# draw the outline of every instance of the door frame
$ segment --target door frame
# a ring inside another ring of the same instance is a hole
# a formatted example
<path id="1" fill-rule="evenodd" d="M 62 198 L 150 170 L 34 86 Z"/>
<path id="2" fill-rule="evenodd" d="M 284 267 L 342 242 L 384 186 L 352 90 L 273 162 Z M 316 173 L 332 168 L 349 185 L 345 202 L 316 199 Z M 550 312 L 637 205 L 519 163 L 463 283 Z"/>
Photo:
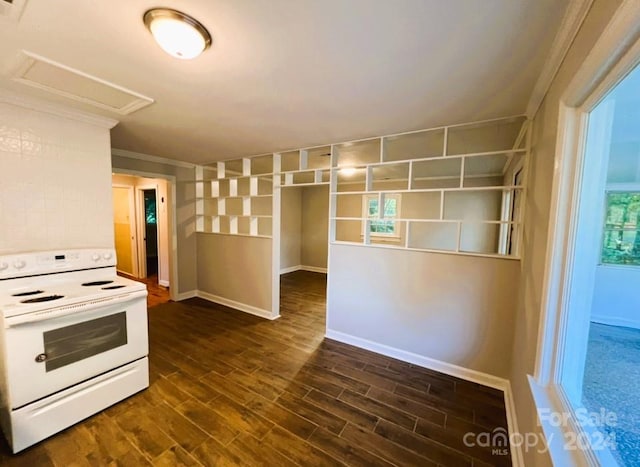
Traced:
<path id="1" fill-rule="evenodd" d="M 580 424 L 563 385 L 562 376 L 566 361 L 576 357 L 568 353 L 566 338 L 570 312 L 569 301 L 574 271 L 579 201 L 583 181 L 582 174 L 588 116 L 609 91 L 640 63 L 640 11 L 635 0 L 624 0 L 566 89 L 560 101 L 554 170 L 541 305 L 535 371 L 529 378 L 532 393 L 538 412 L 538 420 L 546 438 L 552 460 L 558 465 L 602 465 L 603 459 L 588 445 L 585 449 L 565 450 L 563 440 L 584 436 L 580 439 L 593 439 Z M 552 422 L 554 417 L 542 417 L 540 410 L 570 417 L 562 424 Z"/>
<path id="2" fill-rule="evenodd" d="M 158 184 L 135 185 L 136 205 L 136 226 L 138 234 L 137 238 L 138 254 L 137 258 L 138 266 L 138 278 L 147 278 L 146 255 L 146 211 L 144 201 L 144 190 L 153 190 L 156 195 L 156 201 L 158 197 L 159 188 Z M 160 262 L 160 253 L 164 245 L 161 245 L 159 232 L 159 228 L 156 233 L 156 237 L 158 253 L 158 262 Z M 160 271 L 160 264 L 158 264 L 158 275 Z M 157 200 L 156 202 L 156 217 L 157 215 Z"/>
<path id="3" fill-rule="evenodd" d="M 178 301 L 179 279 L 178 269 L 177 238 L 177 221 L 176 210 L 177 212 L 176 197 L 177 191 L 176 187 L 177 181 L 176 176 L 158 173 L 134 170 L 118 168 L 112 168 L 114 174 L 131 175 L 145 178 L 164 179 L 167 183 L 167 195 L 171 201 L 167 205 L 168 235 L 169 241 L 167 246 L 169 254 L 169 270 L 170 286 L 169 290 L 171 300 Z"/>
<path id="4" fill-rule="evenodd" d="M 138 267 L 138 236 L 136 216 L 135 187 L 128 185 L 116 183 L 112 183 L 112 188 L 123 188 L 128 190 L 129 202 L 129 216 L 130 232 L 131 236 L 130 243 L 132 263 L 132 270 L 131 274 L 135 277 L 138 277 L 139 272 Z M 125 271 L 120 271 L 126 274 L 130 274 Z"/>

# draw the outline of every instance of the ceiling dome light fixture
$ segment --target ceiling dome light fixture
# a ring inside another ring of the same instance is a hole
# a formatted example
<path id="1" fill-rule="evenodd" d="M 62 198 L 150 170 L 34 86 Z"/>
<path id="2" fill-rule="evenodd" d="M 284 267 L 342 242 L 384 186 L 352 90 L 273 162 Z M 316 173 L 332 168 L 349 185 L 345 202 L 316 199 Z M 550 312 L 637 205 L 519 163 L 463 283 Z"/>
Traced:
<path id="1" fill-rule="evenodd" d="M 181 12 L 172 9 L 164 8 L 156 8 L 147 11 L 143 17 L 144 23 L 151 33 L 156 41 L 163 50 L 174 57 L 182 59 L 191 59 L 196 57 L 209 47 L 212 41 L 211 36 L 205 27 L 199 22 L 193 18 Z"/>

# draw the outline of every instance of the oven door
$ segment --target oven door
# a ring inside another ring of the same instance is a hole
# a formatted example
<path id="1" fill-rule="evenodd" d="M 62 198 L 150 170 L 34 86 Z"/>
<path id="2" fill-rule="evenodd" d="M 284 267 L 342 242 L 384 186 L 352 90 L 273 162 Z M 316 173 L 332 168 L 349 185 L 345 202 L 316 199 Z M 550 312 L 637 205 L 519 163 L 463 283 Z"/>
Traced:
<path id="1" fill-rule="evenodd" d="M 146 291 L 140 291 L 130 296 L 78 305 L 10 318 L 5 321 L 6 358 L 10 405 L 12 409 L 21 407 L 41 398 L 148 355 Z"/>

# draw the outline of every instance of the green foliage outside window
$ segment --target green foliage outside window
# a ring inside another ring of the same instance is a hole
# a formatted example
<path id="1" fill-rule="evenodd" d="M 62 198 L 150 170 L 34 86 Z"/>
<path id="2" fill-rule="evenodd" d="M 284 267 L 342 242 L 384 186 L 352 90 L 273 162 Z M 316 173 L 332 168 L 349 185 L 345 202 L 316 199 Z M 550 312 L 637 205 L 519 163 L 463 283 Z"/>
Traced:
<path id="1" fill-rule="evenodd" d="M 640 192 L 608 192 L 606 199 L 606 215 L 601 262 L 607 264 L 640 265 Z"/>
<path id="2" fill-rule="evenodd" d="M 379 216 L 378 198 L 372 198 L 368 200 L 367 210 L 368 216 L 371 219 L 369 224 L 370 232 L 373 233 L 387 235 L 394 235 L 396 230 L 396 223 L 394 220 L 382 219 L 377 219 Z M 385 198 L 384 205 L 384 210 L 383 217 L 388 218 L 395 218 L 397 215 L 397 199 L 393 198 Z"/>

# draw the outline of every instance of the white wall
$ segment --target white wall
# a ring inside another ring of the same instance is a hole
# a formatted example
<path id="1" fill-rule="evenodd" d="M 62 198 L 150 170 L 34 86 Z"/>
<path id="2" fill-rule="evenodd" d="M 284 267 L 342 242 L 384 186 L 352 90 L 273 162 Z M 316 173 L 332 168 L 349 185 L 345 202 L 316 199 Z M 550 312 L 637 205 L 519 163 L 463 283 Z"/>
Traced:
<path id="1" fill-rule="evenodd" d="M 197 236 L 198 261 L 197 266 L 197 288 L 200 293 L 204 293 L 205 298 L 210 298 L 215 301 L 228 303 L 232 306 L 247 305 L 254 308 L 262 315 L 267 317 L 272 315 L 272 239 L 268 238 L 200 233 Z"/>
<path id="2" fill-rule="evenodd" d="M 337 333 L 436 360 L 501 377 L 506 377 L 509 369 L 513 327 L 519 278 L 519 262 L 510 260 L 342 245 L 330 245 L 330 271 L 328 277 L 328 299 L 327 332 L 330 338 Z"/>
<path id="3" fill-rule="evenodd" d="M 301 263 L 303 267 L 307 267 L 323 269 L 327 269 L 328 249 L 328 228 L 329 206 L 329 186 L 310 186 L 302 188 L 302 229 L 301 252 Z"/>
<path id="4" fill-rule="evenodd" d="M 631 327 L 640 329 L 640 297 L 637 287 L 640 282 L 640 267 L 600 265 L 596 269 L 595 285 L 592 303 L 592 312 L 591 321 L 611 325 Z"/>
<path id="5" fill-rule="evenodd" d="M 0 240 L 0 255 L 25 251 L 76 248 L 114 248 L 111 182 L 110 136 L 108 129 L 5 103 L 0 103 Z"/>

